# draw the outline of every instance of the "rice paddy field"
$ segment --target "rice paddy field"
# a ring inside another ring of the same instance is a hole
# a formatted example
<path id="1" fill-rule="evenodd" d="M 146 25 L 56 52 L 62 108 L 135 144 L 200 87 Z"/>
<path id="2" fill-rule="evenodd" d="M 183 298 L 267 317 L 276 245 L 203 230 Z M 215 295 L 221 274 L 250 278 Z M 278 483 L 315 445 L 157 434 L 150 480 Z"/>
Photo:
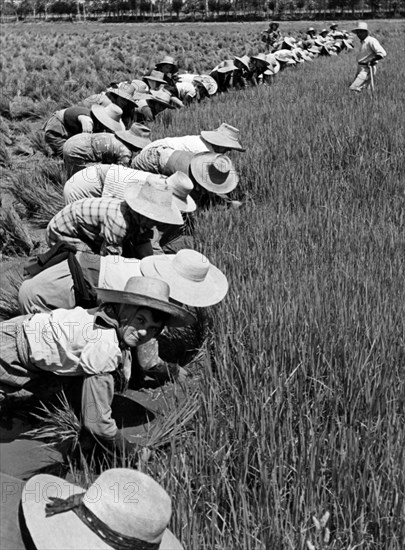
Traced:
<path id="1" fill-rule="evenodd" d="M 247 152 L 231 155 L 240 174 L 240 184 L 232 196 L 245 202 L 240 211 L 219 207 L 197 213 L 196 246 L 227 274 L 231 286 L 225 301 L 209 310 L 209 350 L 196 401 L 200 406 L 183 431 L 141 467 L 155 477 L 173 497 L 172 529 L 187 549 L 299 550 L 306 548 L 345 550 L 403 550 L 405 546 L 405 285 L 405 21 L 371 21 L 370 29 L 389 53 L 377 70 L 375 94 L 354 95 L 347 90 L 355 71 L 355 51 L 333 57 L 323 57 L 279 73 L 270 85 L 229 93 L 180 111 L 166 112 L 152 128 L 154 138 L 198 133 L 226 122 L 239 128 Z M 60 207 L 64 173 L 59 163 L 48 156 L 39 129 L 56 107 L 65 107 L 105 87 L 110 82 L 139 75 L 165 53 L 175 56 L 184 71 L 207 71 L 222 59 L 263 51 L 257 37 L 264 23 L 137 25 L 11 24 L 2 29 L 0 62 L 3 91 L 0 107 L 2 132 L 1 159 L 2 189 L 7 191 L 15 215 L 1 220 L 3 263 L 19 266 L 41 241 L 44 225 Z M 307 28 L 306 22 L 283 22 L 280 30 L 295 35 Z M 339 24 L 350 30 L 353 22 Z"/>

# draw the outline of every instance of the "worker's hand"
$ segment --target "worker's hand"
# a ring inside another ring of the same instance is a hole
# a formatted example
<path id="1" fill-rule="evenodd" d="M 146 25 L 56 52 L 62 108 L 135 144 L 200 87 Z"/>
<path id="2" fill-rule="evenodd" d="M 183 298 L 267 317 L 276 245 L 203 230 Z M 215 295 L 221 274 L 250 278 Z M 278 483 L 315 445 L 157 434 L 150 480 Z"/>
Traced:
<path id="1" fill-rule="evenodd" d="M 92 118 L 86 115 L 79 115 L 78 119 L 80 122 L 82 127 L 82 131 L 85 133 L 92 133 L 93 129 L 93 123 Z"/>

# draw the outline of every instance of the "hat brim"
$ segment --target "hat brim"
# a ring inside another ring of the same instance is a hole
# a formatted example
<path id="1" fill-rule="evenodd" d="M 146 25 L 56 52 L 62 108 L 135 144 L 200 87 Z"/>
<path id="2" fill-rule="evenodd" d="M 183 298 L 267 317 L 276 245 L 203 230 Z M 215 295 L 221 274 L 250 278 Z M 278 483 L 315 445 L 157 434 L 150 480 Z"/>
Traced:
<path id="1" fill-rule="evenodd" d="M 162 84 L 166 84 L 168 83 L 164 80 L 156 77 L 146 75 L 146 76 L 143 77 L 144 80 L 151 80 Z"/>
<path id="2" fill-rule="evenodd" d="M 135 102 L 134 98 L 127 93 L 122 90 L 119 89 L 119 88 L 109 89 L 109 93 L 121 98 L 133 104 L 135 104 Z"/>
<path id="3" fill-rule="evenodd" d="M 22 507 L 26 524 L 36 548 L 40 550 L 89 550 L 113 550 L 113 547 L 106 543 L 85 525 L 72 510 L 46 517 L 45 510 L 47 502 L 44 495 L 55 496 L 65 499 L 74 494 L 81 494 L 86 490 L 63 479 L 47 474 L 40 474 L 33 477 L 27 481 L 22 494 Z M 158 550 L 184 550 L 177 538 L 166 528 Z"/>
<path id="4" fill-rule="evenodd" d="M 175 108 L 171 103 L 164 100 L 158 97 L 156 97 L 153 93 L 151 99 L 149 100 L 154 101 L 160 104 L 165 106 L 166 108 L 173 109 Z"/>
<path id="5" fill-rule="evenodd" d="M 244 69 L 248 71 L 250 70 L 249 65 L 244 62 L 241 58 L 235 57 L 234 61 L 236 69 L 237 68 Z M 241 66 L 242 67 L 238 67 L 236 64 L 237 61 Z"/>
<path id="6" fill-rule="evenodd" d="M 105 303 L 115 303 L 138 306 L 139 307 L 146 307 L 169 314 L 170 316 L 169 320 L 164 324 L 169 327 L 181 327 L 189 325 L 195 322 L 195 318 L 191 313 L 181 306 L 153 298 L 121 290 L 100 288 L 96 287 L 95 289 L 100 300 Z"/>
<path id="7" fill-rule="evenodd" d="M 115 132 L 116 137 L 123 141 L 125 144 L 129 144 L 140 149 L 142 149 L 147 145 L 151 143 L 151 140 L 148 138 L 144 138 L 135 136 L 134 134 L 128 131 L 118 131 L 120 132 Z"/>
<path id="8" fill-rule="evenodd" d="M 280 64 L 277 59 L 276 61 L 276 65 L 270 65 L 268 69 L 263 73 L 266 75 L 276 75 L 280 70 Z"/>
<path id="9" fill-rule="evenodd" d="M 236 68 L 236 66 L 231 67 L 227 66 L 226 67 L 222 67 L 218 69 L 217 68 L 217 72 L 223 74 L 234 71 Z"/>
<path id="10" fill-rule="evenodd" d="M 172 73 L 177 73 L 178 71 L 178 66 L 176 64 L 169 62 L 165 62 L 163 61 L 155 64 L 156 68 L 163 65 L 170 65 L 173 69 Z"/>
<path id="11" fill-rule="evenodd" d="M 225 147 L 228 149 L 233 150 L 244 152 L 246 151 L 238 141 L 229 139 L 225 136 L 217 131 L 213 130 L 204 131 L 204 130 L 200 132 L 201 137 L 209 143 L 216 146 Z"/>
<path id="12" fill-rule="evenodd" d="M 170 297 L 191 307 L 208 307 L 216 304 L 224 298 L 228 291 L 229 285 L 226 276 L 216 267 L 211 264 L 204 281 L 199 282 L 195 282 L 180 276 L 173 267 L 173 261 L 176 255 L 161 255 L 157 256 L 149 256 L 142 259 L 140 263 L 140 269 L 143 276 L 158 278 L 168 283 L 170 288 Z"/>
<path id="13" fill-rule="evenodd" d="M 153 204 L 142 197 L 139 197 L 140 191 L 142 186 L 129 184 L 125 187 L 124 194 L 124 199 L 131 209 L 140 214 L 148 218 L 157 222 L 173 225 L 183 225 L 184 222 L 180 211 L 173 201 L 170 210 L 161 205 L 157 204 Z M 153 212 L 151 209 L 153 206 Z"/>
<path id="14" fill-rule="evenodd" d="M 214 183 L 210 178 L 208 172 L 205 168 L 209 165 L 206 153 L 198 153 L 192 158 L 190 164 L 190 170 L 196 182 L 205 189 L 216 194 L 225 194 L 230 192 L 235 189 L 239 182 L 239 176 L 233 166 L 225 180 L 219 184 Z"/>
<path id="15" fill-rule="evenodd" d="M 369 30 L 367 29 L 357 28 L 355 29 L 349 32 L 351 32 L 357 34 L 357 33 L 362 31 L 365 32 L 369 33 Z"/>
<path id="16" fill-rule="evenodd" d="M 197 206 L 193 198 L 189 195 L 187 196 L 185 200 L 182 199 L 178 197 L 173 194 L 173 200 L 174 204 L 178 207 L 181 212 L 190 213 L 196 211 L 197 207 Z"/>
<path id="17" fill-rule="evenodd" d="M 263 59 L 256 56 L 251 56 L 251 60 L 252 59 L 256 60 L 260 62 L 264 65 L 268 65 L 268 63 L 265 59 L 264 61 Z"/>
<path id="18" fill-rule="evenodd" d="M 213 95 L 217 92 L 218 88 L 218 85 L 214 78 L 209 75 L 204 74 L 202 75 L 197 75 L 199 81 L 201 81 L 206 88 L 209 94 L 209 95 Z"/>
<path id="19" fill-rule="evenodd" d="M 100 122 L 107 128 L 114 132 L 125 130 L 125 127 L 123 122 L 116 121 L 107 115 L 105 111 L 105 107 L 96 104 L 91 107 L 91 111 L 96 118 Z"/>

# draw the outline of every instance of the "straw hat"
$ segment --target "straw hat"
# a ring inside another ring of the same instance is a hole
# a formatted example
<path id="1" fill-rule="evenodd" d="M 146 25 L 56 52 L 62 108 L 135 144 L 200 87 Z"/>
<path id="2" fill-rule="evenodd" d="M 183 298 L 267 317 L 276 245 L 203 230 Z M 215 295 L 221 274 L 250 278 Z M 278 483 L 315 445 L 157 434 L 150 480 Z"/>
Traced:
<path id="1" fill-rule="evenodd" d="M 22 496 L 22 507 L 28 529 L 36 548 L 40 550 L 109 550 L 120 547 L 121 540 L 125 537 L 126 547 L 141 547 L 142 542 L 153 546 L 159 550 L 185 550 L 180 542 L 167 528 L 171 515 L 171 499 L 164 489 L 150 477 L 136 470 L 121 468 L 104 471 L 87 490 L 58 477 L 44 474 L 34 476 L 27 481 Z M 52 503 L 52 497 L 59 499 L 66 504 L 59 507 L 62 511 L 56 512 L 57 499 Z"/>
<path id="2" fill-rule="evenodd" d="M 201 131 L 200 134 L 203 139 L 209 143 L 213 145 L 224 147 L 231 150 L 235 150 L 243 152 L 247 150 L 242 147 L 242 146 L 239 140 L 239 130 L 236 128 L 226 123 L 222 123 L 217 129 L 208 131 Z"/>
<path id="3" fill-rule="evenodd" d="M 237 186 L 239 179 L 238 175 L 231 161 L 227 156 L 210 152 L 194 154 L 190 152 L 180 151 L 174 151 L 166 164 L 164 171 L 166 175 L 172 174 L 176 171 L 181 171 L 192 176 L 197 184 L 211 192 L 219 194 L 225 194 L 230 192 Z"/>
<path id="4" fill-rule="evenodd" d="M 214 78 L 209 75 L 205 74 L 201 74 L 203 75 L 195 75 L 192 79 L 198 82 L 199 82 L 204 85 L 204 86 L 207 90 L 209 94 L 209 95 L 213 95 L 217 92 L 218 88 L 218 85 Z"/>
<path id="5" fill-rule="evenodd" d="M 290 37 L 285 37 L 283 40 L 281 49 L 286 49 L 290 48 L 291 49 L 296 47 L 296 42 L 294 38 Z"/>
<path id="6" fill-rule="evenodd" d="M 325 28 L 321 30 L 319 34 L 321 35 L 323 34 L 327 34 L 329 32 L 328 29 Z"/>
<path id="7" fill-rule="evenodd" d="M 245 69 L 249 71 L 250 69 L 250 64 L 249 66 L 250 59 L 248 55 L 244 55 L 243 57 L 235 57 L 234 62 L 236 68 Z"/>
<path id="8" fill-rule="evenodd" d="M 161 72 L 154 69 L 150 72 L 150 73 L 143 76 L 143 79 L 146 80 L 151 80 L 164 84 L 166 84 L 166 81 L 164 79 L 164 74 Z"/>
<path id="9" fill-rule="evenodd" d="M 332 30 L 337 29 L 338 25 L 337 23 L 334 23 L 330 25 L 330 29 Z"/>
<path id="10" fill-rule="evenodd" d="M 226 73 L 231 72 L 236 69 L 236 66 L 234 64 L 232 60 L 228 59 L 229 60 L 224 60 L 218 67 L 217 72 L 220 73 Z"/>
<path id="11" fill-rule="evenodd" d="M 144 148 L 147 145 L 151 142 L 150 136 L 151 130 L 147 127 L 139 123 L 133 123 L 129 129 L 123 131 L 115 132 L 116 137 L 125 143 L 140 149 Z"/>
<path id="12" fill-rule="evenodd" d="M 106 106 L 98 105 L 92 105 L 91 112 L 96 119 L 104 126 L 113 132 L 125 130 L 125 126 L 121 119 L 123 113 L 122 109 L 113 103 L 112 103 Z"/>
<path id="13" fill-rule="evenodd" d="M 314 33 L 316 32 L 315 28 L 311 27 L 310 28 L 309 27 L 307 31 L 308 35 L 310 33 Z"/>
<path id="14" fill-rule="evenodd" d="M 167 185 L 172 192 L 173 196 L 173 203 L 178 207 L 181 212 L 192 212 L 196 210 L 197 206 L 194 200 L 190 195 L 190 194 L 194 188 L 193 184 L 189 177 L 184 172 L 176 171 L 175 173 L 168 177 L 165 181 Z"/>
<path id="15" fill-rule="evenodd" d="M 255 56 L 251 56 L 251 60 L 252 59 L 256 60 L 267 66 L 268 64 L 266 59 L 266 55 L 263 53 L 259 53 L 259 54 Z"/>
<path id="16" fill-rule="evenodd" d="M 172 109 L 175 108 L 171 103 L 171 93 L 164 89 L 159 89 L 161 90 L 153 91 L 153 90 L 150 92 L 152 96 L 152 100 L 163 105 L 168 108 Z"/>
<path id="17" fill-rule="evenodd" d="M 269 65 L 268 69 L 264 72 L 264 75 L 276 75 L 280 70 L 280 64 L 273 53 L 271 53 L 266 56 Z"/>
<path id="18" fill-rule="evenodd" d="M 124 199 L 131 209 L 140 214 L 154 221 L 174 225 L 183 225 L 183 219 L 180 211 L 173 201 L 172 191 L 165 185 L 164 181 L 157 181 L 162 179 L 152 175 L 147 177 L 145 183 L 141 186 L 135 182 L 128 182 L 124 191 Z"/>
<path id="19" fill-rule="evenodd" d="M 172 73 L 174 73 L 178 72 L 178 67 L 173 57 L 169 56 L 165 56 L 161 62 L 156 63 L 156 68 L 157 68 L 161 65 L 165 64 L 170 65 L 173 67 Z"/>
<path id="20" fill-rule="evenodd" d="M 148 94 L 149 92 L 149 88 L 147 84 L 143 81 L 141 80 L 135 79 L 131 81 L 131 83 L 135 89 L 135 93 L 142 94 Z"/>
<path id="21" fill-rule="evenodd" d="M 103 288 L 96 288 L 97 294 L 100 300 L 105 303 L 114 303 L 147 307 L 163 312 L 171 316 L 165 324 L 170 327 L 180 327 L 195 323 L 195 317 L 191 313 L 181 306 L 169 302 L 170 289 L 168 283 L 156 278 L 135 276 L 130 278 L 126 283 L 124 290 Z"/>
<path id="22" fill-rule="evenodd" d="M 156 255 L 143 258 L 140 263 L 140 269 L 142 274 L 147 277 L 156 277 L 167 282 L 170 287 L 170 297 L 188 306 L 197 307 L 208 307 L 221 301 L 227 293 L 229 285 L 226 276 L 202 254 L 194 250 L 184 249 L 173 255 Z"/>
<path id="23" fill-rule="evenodd" d="M 136 91 L 135 87 L 131 84 L 126 82 L 124 82 L 120 84 L 118 88 L 113 88 L 107 91 L 111 94 L 117 96 L 126 100 L 132 103 L 135 103 L 133 96 Z"/>
<path id="24" fill-rule="evenodd" d="M 290 50 L 283 49 L 275 52 L 274 53 L 275 58 L 281 63 L 289 64 L 291 65 L 295 65 L 296 63 L 293 52 Z"/>
<path id="25" fill-rule="evenodd" d="M 359 31 L 366 31 L 367 33 L 369 32 L 368 28 L 368 24 L 366 22 L 362 21 L 360 21 L 359 23 L 358 21 L 357 27 L 350 32 L 356 33 Z"/>

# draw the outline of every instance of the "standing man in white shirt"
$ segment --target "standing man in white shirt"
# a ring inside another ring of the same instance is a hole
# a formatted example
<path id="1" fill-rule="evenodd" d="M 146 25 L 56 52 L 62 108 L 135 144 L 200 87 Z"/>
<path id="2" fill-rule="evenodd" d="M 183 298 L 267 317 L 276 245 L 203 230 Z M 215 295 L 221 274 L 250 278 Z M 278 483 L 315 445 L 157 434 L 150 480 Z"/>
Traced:
<path id="1" fill-rule="evenodd" d="M 360 92 L 369 86 L 374 78 L 376 71 L 376 64 L 387 55 L 386 52 L 377 39 L 369 35 L 368 26 L 366 22 L 359 22 L 356 29 L 355 28 L 352 32 L 356 34 L 360 41 L 360 48 L 357 57 L 357 61 L 358 65 L 355 79 L 350 86 L 350 90 L 357 92 Z"/>

